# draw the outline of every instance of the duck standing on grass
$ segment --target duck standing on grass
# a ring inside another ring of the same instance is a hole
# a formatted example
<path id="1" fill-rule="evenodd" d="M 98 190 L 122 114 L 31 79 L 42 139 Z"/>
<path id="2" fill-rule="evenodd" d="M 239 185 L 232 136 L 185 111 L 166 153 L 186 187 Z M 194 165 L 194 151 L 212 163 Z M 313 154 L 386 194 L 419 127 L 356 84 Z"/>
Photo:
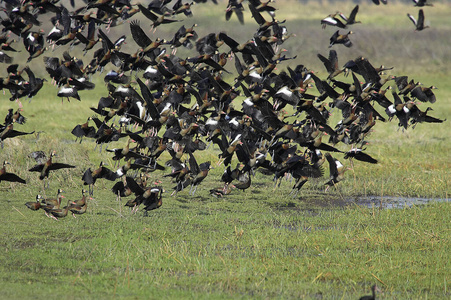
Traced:
<path id="1" fill-rule="evenodd" d="M 58 218 L 61 218 L 66 217 L 71 204 L 71 200 L 68 200 L 67 204 L 65 207 L 61 208 L 57 208 L 50 210 L 51 215 L 52 215 L 51 217 L 57 221 L 58 221 Z"/>
<path id="2" fill-rule="evenodd" d="M 41 204 L 40 200 L 42 199 L 42 196 L 38 194 L 36 197 L 36 201 L 32 202 L 26 202 L 25 205 L 28 208 L 34 211 L 39 210 L 41 208 Z"/>

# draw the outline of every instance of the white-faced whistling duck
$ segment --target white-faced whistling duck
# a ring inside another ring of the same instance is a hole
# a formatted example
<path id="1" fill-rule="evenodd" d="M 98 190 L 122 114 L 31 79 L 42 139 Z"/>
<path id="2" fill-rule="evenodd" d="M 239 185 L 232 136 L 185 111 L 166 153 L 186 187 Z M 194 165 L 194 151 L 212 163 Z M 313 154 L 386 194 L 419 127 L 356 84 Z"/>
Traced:
<path id="1" fill-rule="evenodd" d="M 0 170 L 0 182 L 2 181 L 17 182 L 21 183 L 26 184 L 26 180 L 25 180 L 21 178 L 15 174 L 7 172 L 6 171 L 6 165 L 11 163 L 5 161 L 3 162 L 3 166 Z"/>
<path id="2" fill-rule="evenodd" d="M 352 165 L 352 158 L 356 159 L 357 160 L 366 162 L 374 164 L 376 164 L 378 161 L 369 155 L 362 151 L 366 149 L 354 148 L 345 153 L 344 158 L 347 159 L 349 158 Z"/>
<path id="3" fill-rule="evenodd" d="M 439 119 L 428 115 L 428 111 L 433 110 L 431 107 L 426 107 L 428 108 L 424 111 L 419 110 L 419 109 L 415 104 L 414 106 L 410 108 L 410 115 L 412 128 L 415 128 L 418 123 L 426 122 L 427 123 L 441 123 L 445 121 L 447 120 L 445 119 Z"/>
<path id="4" fill-rule="evenodd" d="M 132 208 L 131 212 L 133 213 L 136 212 L 140 205 L 145 202 L 145 206 L 149 206 L 149 211 L 152 206 L 152 210 L 161 206 L 161 194 L 163 190 L 160 186 L 144 188 L 146 187 L 142 186 L 133 181 L 129 180 L 128 179 L 127 183 L 132 191 L 136 196 L 136 198 L 132 200 L 127 201 L 126 206 Z M 157 199 L 158 194 L 160 195 L 160 199 Z"/>
<path id="5" fill-rule="evenodd" d="M 210 189 L 209 194 L 217 198 L 218 197 L 223 197 L 230 194 L 235 187 L 234 185 L 230 184 L 229 185 L 222 187 L 218 188 Z"/>
<path id="6" fill-rule="evenodd" d="M 93 171 L 89 168 L 85 171 L 82 177 L 82 179 L 84 183 L 84 185 L 88 185 L 89 189 L 89 195 L 92 196 L 93 194 L 93 187 L 97 179 L 102 178 L 112 181 L 116 180 L 118 177 L 116 173 L 105 167 L 106 164 L 102 161 L 99 166 L 99 168 L 98 168 Z"/>
<path id="7" fill-rule="evenodd" d="M 399 95 L 394 91 L 392 91 L 392 94 L 394 99 L 394 103 L 385 109 L 390 121 L 395 115 L 398 118 L 400 127 L 404 127 L 404 129 L 407 129 L 410 112 L 409 108 L 407 107 L 407 103 L 402 101 Z"/>
<path id="8" fill-rule="evenodd" d="M 223 174 L 221 178 L 221 181 L 224 182 L 224 188 L 234 181 L 235 180 L 237 179 L 240 172 L 240 167 L 242 167 L 241 163 L 237 163 L 236 167 L 232 170 L 230 166 L 231 165 L 228 165 Z"/>
<path id="9" fill-rule="evenodd" d="M 261 35 L 263 33 L 268 29 L 273 26 L 278 26 L 278 24 L 281 24 L 285 22 L 285 20 L 283 21 L 279 21 L 274 18 L 271 15 L 272 21 L 266 21 L 262 15 L 260 13 L 256 7 L 251 3 L 249 3 L 249 8 L 255 21 L 257 22 L 260 27 L 257 31 L 257 35 Z"/>
<path id="10" fill-rule="evenodd" d="M 65 84 L 65 85 L 61 87 L 57 94 L 57 96 L 62 98 L 62 103 L 64 98 L 66 98 L 70 103 L 70 97 L 78 100 L 81 101 L 78 91 L 76 87 L 72 86 L 68 83 Z"/>
<path id="11" fill-rule="evenodd" d="M 68 208 L 71 212 L 74 218 L 76 218 L 75 215 L 76 214 L 80 214 L 78 215 L 84 214 L 87 210 L 87 204 L 80 206 L 72 204 L 72 202 L 69 202 L 69 206 Z"/>
<path id="12" fill-rule="evenodd" d="M 413 5 L 418 7 L 429 6 L 433 6 L 433 4 L 429 3 L 427 3 L 427 0 L 412 0 L 415 4 Z"/>
<path id="13" fill-rule="evenodd" d="M 173 49 L 171 54 L 175 55 L 178 47 L 183 46 L 189 49 L 193 47 L 192 41 L 196 39 L 197 33 L 193 32 L 193 28 L 191 28 L 192 32 L 188 31 L 187 30 L 183 24 L 174 35 L 173 39 L 168 43 L 171 44 L 170 48 Z M 156 70 L 152 67 L 149 68 L 151 69 L 145 70 L 153 73 Z M 197 27 L 197 24 L 192 25 Z M 147 77 L 143 75 L 144 79 L 145 78 Z"/>
<path id="14" fill-rule="evenodd" d="M 178 22 L 181 20 L 167 19 L 164 15 L 158 16 L 151 12 L 151 11 L 140 4 L 138 4 L 138 6 L 142 14 L 147 18 L 152 21 L 152 25 L 151 26 L 154 30 L 155 31 L 157 26 L 164 24 L 176 22 Z"/>
<path id="15" fill-rule="evenodd" d="M 191 10 L 191 6 L 195 4 L 195 2 L 188 3 L 182 3 L 182 0 L 177 0 L 175 4 L 173 5 L 172 10 L 172 15 L 174 15 L 183 13 L 185 16 L 192 17 L 193 15 Z"/>
<path id="16" fill-rule="evenodd" d="M 79 138 L 81 143 L 83 139 L 83 137 L 94 138 L 95 134 L 96 134 L 96 130 L 93 126 L 89 126 L 89 121 L 92 120 L 92 117 L 89 117 L 85 123 L 76 125 L 71 132 L 75 137 L 76 135 L 76 142 Z"/>
<path id="17" fill-rule="evenodd" d="M 99 38 L 95 39 L 95 33 L 96 29 L 95 26 L 95 22 L 96 21 L 92 20 L 89 23 L 88 28 L 88 32 L 86 37 L 80 32 L 76 32 L 76 36 L 79 41 L 85 45 L 85 48 L 83 49 L 84 53 L 84 55 L 96 45 L 99 40 Z"/>
<path id="18" fill-rule="evenodd" d="M 436 99 L 435 95 L 432 90 L 438 88 L 434 86 L 426 87 L 420 85 L 416 85 L 410 92 L 411 97 L 413 97 L 421 101 L 422 102 L 426 102 L 435 103 Z"/>
<path id="19" fill-rule="evenodd" d="M 411 14 L 407 13 L 408 18 L 412 21 L 416 28 L 415 31 L 420 31 L 429 27 L 427 24 L 425 27 L 424 22 L 425 18 L 424 17 L 424 13 L 422 9 L 420 9 L 418 15 L 418 20 L 413 16 Z"/>
<path id="20" fill-rule="evenodd" d="M 343 69 L 339 69 L 338 64 L 338 59 L 337 52 L 333 49 L 329 51 L 329 57 L 327 58 L 322 55 L 318 53 L 317 56 L 323 63 L 329 75 L 327 79 L 332 79 L 338 75 L 343 72 Z"/>
<path id="21" fill-rule="evenodd" d="M 84 189 L 82 189 L 82 198 L 71 202 L 71 205 L 82 206 L 86 204 L 88 191 L 87 191 Z"/>
<path id="22" fill-rule="evenodd" d="M 331 14 L 321 20 L 322 28 L 325 29 L 327 25 L 331 26 L 335 26 L 341 28 L 345 28 L 347 27 L 340 19 L 336 18 L 337 14 L 339 14 L 338 11 L 337 13 Z"/>
<path id="23" fill-rule="evenodd" d="M 122 181 L 120 181 L 114 184 L 111 190 L 117 197 L 118 202 L 123 197 L 127 197 L 135 193 L 136 191 L 139 195 L 140 188 L 139 186 L 133 178 L 129 176 L 122 176 Z"/>
<path id="24" fill-rule="evenodd" d="M 345 21 L 346 21 L 346 25 L 350 25 L 358 23 L 362 23 L 360 21 L 356 21 L 356 19 L 355 19 L 359 9 L 359 5 L 356 5 L 351 12 L 348 18 L 344 14 L 340 13 L 339 14 L 341 18 Z"/>
<path id="25" fill-rule="evenodd" d="M 85 194 L 89 193 L 87 191 L 83 189 L 82 192 L 82 198 L 75 201 L 71 201 L 70 204 L 69 209 L 72 213 L 72 214 L 75 219 L 75 214 L 83 214 L 86 212 L 87 208 L 87 195 Z M 90 196 L 89 198 L 92 199 Z"/>
<path id="26" fill-rule="evenodd" d="M 350 31 L 345 34 L 339 34 L 339 30 L 338 30 L 331 36 L 330 41 L 330 43 L 329 48 L 336 44 L 342 44 L 347 47 L 351 47 L 352 45 L 352 43 L 350 39 L 349 40 L 349 35 L 350 35 L 354 32 Z"/>
<path id="27" fill-rule="evenodd" d="M 164 191 L 163 187 L 155 186 L 157 187 L 153 187 L 146 191 L 143 195 L 143 200 L 142 202 L 144 206 L 144 216 L 148 216 L 148 211 L 156 209 L 161 207 L 162 205 L 162 195 Z M 150 191 L 150 195 L 148 197 L 147 195 L 147 191 Z"/>
<path id="28" fill-rule="evenodd" d="M 56 220 L 58 221 L 58 218 L 61 218 L 66 217 L 70 207 L 71 201 L 72 200 L 68 200 L 67 204 L 66 206 L 62 208 L 58 208 L 52 209 L 49 211 L 52 216 L 51 217 Z"/>
<path id="29" fill-rule="evenodd" d="M 374 285 L 371 287 L 372 295 L 366 295 L 359 298 L 359 300 L 376 300 L 376 291 L 381 292 L 381 290 L 376 286 L 378 285 Z"/>
<path id="30" fill-rule="evenodd" d="M 193 177 L 189 194 L 193 196 L 197 190 L 197 186 L 205 179 L 208 174 L 209 170 L 211 169 L 211 165 L 209 161 L 198 165 L 194 156 L 191 152 L 189 152 L 190 158 L 189 157 L 190 166 L 190 170 Z"/>
<path id="31" fill-rule="evenodd" d="M 329 165 L 330 180 L 324 184 L 327 185 L 325 192 L 326 190 L 326 193 L 328 189 L 344 179 L 344 174 L 347 169 L 343 165 L 340 161 L 332 157 L 331 153 L 326 153 L 325 155 Z"/>
<path id="32" fill-rule="evenodd" d="M 54 163 L 52 158 L 56 156 L 56 151 L 53 150 L 50 155 L 50 157 L 46 162 L 42 164 L 38 164 L 28 170 L 31 172 L 38 172 L 40 173 L 39 178 L 41 180 L 45 180 L 43 179 L 48 178 L 50 171 L 59 170 L 59 169 L 68 168 L 75 168 L 75 166 L 67 164 L 61 163 Z"/>
<path id="33" fill-rule="evenodd" d="M 44 211 L 46 216 L 48 217 L 52 217 L 48 214 L 52 209 L 59 209 L 61 204 L 62 199 L 66 197 L 62 194 L 65 192 L 61 189 L 58 189 L 56 198 L 46 198 L 42 199 L 41 203 L 41 207 Z"/>
<path id="34" fill-rule="evenodd" d="M 225 17 L 226 21 L 229 21 L 234 13 L 235 13 L 241 25 L 244 25 L 244 16 L 243 14 L 244 8 L 242 5 L 243 0 L 229 0 L 226 9 Z"/>
<path id="35" fill-rule="evenodd" d="M 238 133 L 230 143 L 228 142 L 227 141 L 225 134 L 223 133 L 222 135 L 221 144 L 219 145 L 222 151 L 222 152 L 219 156 L 223 161 L 225 166 L 229 165 L 232 159 L 234 153 L 238 144 L 242 144 L 241 139 L 242 135 Z M 219 160 L 218 165 L 222 162 L 220 161 Z"/>
<path id="36" fill-rule="evenodd" d="M 41 204 L 40 200 L 43 199 L 41 195 L 37 195 L 36 197 L 36 201 L 32 202 L 27 202 L 26 201 L 25 206 L 34 211 L 39 210 L 41 208 Z"/>
<path id="37" fill-rule="evenodd" d="M 0 142 L 2 149 L 3 147 L 3 141 L 8 138 L 12 138 L 17 136 L 33 134 L 35 132 L 23 132 L 15 130 L 14 130 L 13 126 L 14 127 L 13 123 L 12 123 L 5 126 L 0 125 Z"/>
<path id="38" fill-rule="evenodd" d="M 238 189 L 243 191 L 247 189 L 251 186 L 251 176 L 250 171 L 246 171 L 248 172 L 240 172 L 238 179 L 239 182 L 236 184 L 234 184 L 234 187 Z"/>

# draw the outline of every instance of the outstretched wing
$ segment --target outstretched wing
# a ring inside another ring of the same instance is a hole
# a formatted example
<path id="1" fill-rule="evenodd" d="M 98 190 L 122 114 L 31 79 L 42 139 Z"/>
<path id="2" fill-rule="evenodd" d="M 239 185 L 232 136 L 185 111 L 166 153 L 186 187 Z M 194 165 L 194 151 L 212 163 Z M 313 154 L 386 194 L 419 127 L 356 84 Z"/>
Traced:
<path id="1" fill-rule="evenodd" d="M 419 24 L 422 28 L 424 24 L 424 13 L 422 9 L 420 9 L 419 12 L 417 24 L 418 26 Z"/>
<path id="2" fill-rule="evenodd" d="M 67 164 L 61 163 L 52 163 L 49 168 L 49 170 L 56 170 L 64 168 L 75 168 L 75 166 Z"/>
<path id="3" fill-rule="evenodd" d="M 130 30 L 132 34 L 132 36 L 134 40 L 140 47 L 144 48 L 151 44 L 152 40 L 147 36 L 140 26 L 139 21 L 134 20 L 130 22 Z"/>
<path id="4" fill-rule="evenodd" d="M 198 164 L 194 156 L 191 152 L 189 152 L 189 156 L 190 156 L 189 160 L 190 166 L 190 170 L 192 174 L 197 175 L 200 171 L 199 165 Z"/>
<path id="5" fill-rule="evenodd" d="M 28 170 L 31 172 L 41 172 L 44 167 L 44 164 L 40 164 L 36 165 Z"/>
<path id="6" fill-rule="evenodd" d="M 351 13 L 347 21 L 348 24 L 354 23 L 355 22 L 355 18 L 357 14 L 359 9 L 359 5 L 356 5 L 351 12 Z"/>
<path id="7" fill-rule="evenodd" d="M 417 21 L 411 14 L 407 13 L 407 15 L 411 21 L 412 21 L 415 26 L 417 25 Z"/>
<path id="8" fill-rule="evenodd" d="M 26 184 L 26 181 L 18 176 L 18 175 L 11 173 L 10 173 L 7 172 L 0 176 L 0 181 L 4 181 L 17 182 L 21 183 Z"/>
<path id="9" fill-rule="evenodd" d="M 146 103 L 147 108 L 153 120 L 158 120 L 160 116 L 160 114 L 157 109 L 153 102 L 154 98 L 147 86 L 146 86 L 144 82 L 142 82 L 140 78 L 136 77 L 136 80 L 140 86 L 141 94 Z"/>

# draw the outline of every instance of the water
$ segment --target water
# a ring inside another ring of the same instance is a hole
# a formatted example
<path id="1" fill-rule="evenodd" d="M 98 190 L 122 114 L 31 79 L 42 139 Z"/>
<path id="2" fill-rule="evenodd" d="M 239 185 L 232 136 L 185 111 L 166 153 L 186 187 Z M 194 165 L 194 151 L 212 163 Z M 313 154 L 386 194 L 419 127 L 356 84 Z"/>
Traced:
<path id="1" fill-rule="evenodd" d="M 415 206 L 421 205 L 425 205 L 432 202 L 448 202 L 451 200 L 448 198 L 432 198 L 410 197 L 376 196 L 368 196 L 366 197 L 360 197 L 349 201 L 353 203 L 371 208 L 372 207 L 376 207 L 390 209 L 396 209 Z"/>

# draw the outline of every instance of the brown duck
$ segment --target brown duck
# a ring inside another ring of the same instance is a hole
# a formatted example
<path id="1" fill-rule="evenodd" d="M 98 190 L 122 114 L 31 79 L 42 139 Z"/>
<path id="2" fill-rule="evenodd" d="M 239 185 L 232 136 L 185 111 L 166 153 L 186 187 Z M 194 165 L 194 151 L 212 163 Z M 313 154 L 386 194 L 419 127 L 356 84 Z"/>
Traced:
<path id="1" fill-rule="evenodd" d="M 50 210 L 50 212 L 52 216 L 55 220 L 59 220 L 57 219 L 60 218 L 66 217 L 70 207 L 71 201 L 72 200 L 68 200 L 67 205 L 63 208 L 57 208 Z"/>
<path id="2" fill-rule="evenodd" d="M 41 207 L 45 212 L 46 216 L 50 217 L 48 213 L 53 209 L 60 209 L 61 199 L 66 197 L 61 194 L 64 192 L 62 189 L 58 189 L 57 193 L 57 197 L 55 198 L 42 199 L 42 202 Z"/>
<path id="3" fill-rule="evenodd" d="M 67 164 L 61 163 L 54 163 L 52 158 L 56 156 L 56 151 L 52 151 L 50 157 L 46 162 L 42 164 L 38 164 L 33 167 L 29 169 L 29 171 L 34 172 L 38 172 L 40 173 L 39 178 L 41 180 L 45 180 L 43 179 L 48 178 L 50 171 L 56 170 L 64 168 L 75 168 L 75 166 Z"/>
<path id="4" fill-rule="evenodd" d="M 40 200 L 42 199 L 42 196 L 38 194 L 36 197 L 36 201 L 34 202 L 26 202 L 25 205 L 26 206 L 30 209 L 34 211 L 39 210 L 41 208 L 41 204 Z"/>

